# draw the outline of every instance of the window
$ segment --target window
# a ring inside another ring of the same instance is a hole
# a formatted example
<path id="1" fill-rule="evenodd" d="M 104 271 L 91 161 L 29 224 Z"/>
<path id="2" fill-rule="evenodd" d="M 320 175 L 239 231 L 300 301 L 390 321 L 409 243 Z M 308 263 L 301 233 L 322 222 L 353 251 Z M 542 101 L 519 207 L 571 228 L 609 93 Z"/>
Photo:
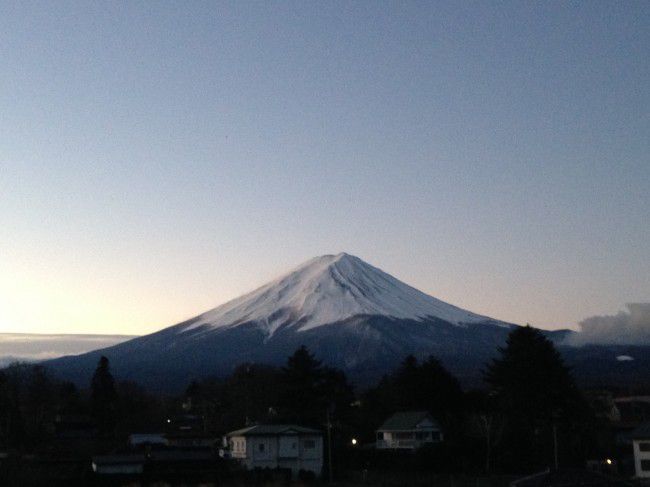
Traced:
<path id="1" fill-rule="evenodd" d="M 315 444 L 315 440 L 304 440 L 304 448 L 307 449 L 314 449 L 316 445 Z"/>
<path id="2" fill-rule="evenodd" d="M 650 472 L 650 460 L 641 460 L 641 470 Z"/>
<path id="3" fill-rule="evenodd" d="M 384 440 L 384 433 L 380 431 L 381 432 L 377 432 L 377 440 Z"/>
<path id="4" fill-rule="evenodd" d="M 650 452 L 650 442 L 640 442 L 639 445 L 639 450 L 643 452 Z"/>
<path id="5" fill-rule="evenodd" d="M 298 443 L 294 442 L 292 444 L 292 448 L 294 451 L 297 447 L 297 444 Z"/>
<path id="6" fill-rule="evenodd" d="M 258 446 L 258 451 L 260 452 L 264 452 L 265 450 L 265 445 L 264 443 L 260 443 Z"/>

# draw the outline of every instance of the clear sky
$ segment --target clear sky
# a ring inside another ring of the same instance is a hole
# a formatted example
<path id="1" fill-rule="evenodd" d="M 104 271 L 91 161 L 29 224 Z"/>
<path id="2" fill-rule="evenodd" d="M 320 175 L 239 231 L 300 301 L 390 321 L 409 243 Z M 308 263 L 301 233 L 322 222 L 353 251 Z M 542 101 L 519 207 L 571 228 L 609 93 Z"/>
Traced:
<path id="1" fill-rule="evenodd" d="M 650 2 L 186 2 L 18 2 L 0 1 L 0 332 L 147 333 L 178 322 L 248 291 L 315 255 L 346 251 L 445 301 L 500 319 L 550 328 L 572 326 L 588 315 L 617 312 L 626 303 L 650 299 Z"/>

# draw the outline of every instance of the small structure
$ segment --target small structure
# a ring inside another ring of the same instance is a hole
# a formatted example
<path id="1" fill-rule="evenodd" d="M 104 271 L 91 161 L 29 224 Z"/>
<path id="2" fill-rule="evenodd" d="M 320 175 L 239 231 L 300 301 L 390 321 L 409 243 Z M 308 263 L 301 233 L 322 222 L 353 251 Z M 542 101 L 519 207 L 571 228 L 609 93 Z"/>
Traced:
<path id="1" fill-rule="evenodd" d="M 117 454 L 113 455 L 103 455 L 92 457 L 92 469 L 94 473 L 101 475 L 129 475 L 142 474 L 146 458 L 144 454 Z"/>
<path id="2" fill-rule="evenodd" d="M 129 435 L 128 440 L 129 446 L 133 448 L 142 447 L 150 447 L 155 446 L 160 447 L 169 445 L 169 442 L 163 433 L 134 433 Z"/>
<path id="3" fill-rule="evenodd" d="M 127 476 L 131 478 L 136 478 L 144 473 L 149 475 L 153 478 L 168 479 L 172 476 L 179 476 L 188 482 L 192 476 L 199 477 L 205 473 L 211 475 L 224 469 L 224 463 L 210 451 L 200 450 L 195 451 L 179 449 L 164 449 L 145 452 L 133 452 L 120 454 L 100 455 L 92 457 L 92 469 L 95 474 L 102 476 Z"/>
<path id="4" fill-rule="evenodd" d="M 166 434 L 165 437 L 170 447 L 182 449 L 184 448 L 191 449 L 212 449 L 221 444 L 221 438 L 213 435 L 188 432 L 180 432 L 176 433 Z"/>
<path id="5" fill-rule="evenodd" d="M 443 434 L 439 425 L 436 420 L 432 418 L 430 414 L 425 411 L 408 411 L 395 413 L 387 419 L 376 432 L 376 449 L 391 449 L 414 450 L 428 444 L 438 443 L 443 441 Z"/>
<path id="6" fill-rule="evenodd" d="M 296 425 L 256 425 L 231 432 L 226 435 L 226 439 L 230 452 L 231 458 L 236 459 L 248 469 L 265 468 L 276 469 L 290 469 L 294 477 L 302 470 L 311 472 L 320 476 L 323 464 L 323 440 L 322 433 L 317 430 Z"/>
<path id="7" fill-rule="evenodd" d="M 644 479 L 650 479 L 650 421 L 642 424 L 634 430 L 631 436 L 633 447 L 635 470 L 636 477 Z"/>

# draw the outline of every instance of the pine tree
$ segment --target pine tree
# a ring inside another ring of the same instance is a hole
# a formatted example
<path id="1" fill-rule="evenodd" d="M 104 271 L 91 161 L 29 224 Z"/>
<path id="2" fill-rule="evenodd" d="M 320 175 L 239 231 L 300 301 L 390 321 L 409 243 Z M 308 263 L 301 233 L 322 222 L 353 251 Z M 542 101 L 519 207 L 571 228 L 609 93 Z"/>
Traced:
<path id="1" fill-rule="evenodd" d="M 311 423 L 323 418 L 327 407 L 322 403 L 321 390 L 323 368 L 321 362 L 315 359 L 305 346 L 301 346 L 293 355 L 288 358 L 287 365 L 282 369 L 283 375 L 283 387 L 279 401 L 281 415 L 293 421 Z"/>
<path id="2" fill-rule="evenodd" d="M 353 397 L 352 390 L 344 373 L 338 370 L 326 367 L 309 352 L 305 346 L 301 346 L 293 355 L 288 358 L 287 365 L 282 370 L 283 382 L 279 402 L 280 415 L 285 419 L 318 426 L 322 424 L 327 411 L 339 415 L 343 414 L 343 409 L 349 407 Z"/>
<path id="3" fill-rule="evenodd" d="M 91 403 L 92 411 L 96 421 L 100 435 L 105 436 L 114 433 L 116 418 L 116 405 L 117 395 L 114 380 L 111 374 L 109 361 L 107 357 L 102 356 L 99 361 L 97 368 L 93 376 L 91 384 Z"/>
<path id="4" fill-rule="evenodd" d="M 491 389 L 490 393 L 505 416 L 507 423 L 506 432 L 507 460 L 512 468 L 528 469 L 552 465 L 554 452 L 553 430 L 564 425 L 566 431 L 569 425 L 585 418 L 586 412 L 585 404 L 569 370 L 551 341 L 536 329 L 528 326 L 514 329 L 509 335 L 505 347 L 499 349 L 500 356 L 492 361 L 485 374 L 485 379 Z"/>

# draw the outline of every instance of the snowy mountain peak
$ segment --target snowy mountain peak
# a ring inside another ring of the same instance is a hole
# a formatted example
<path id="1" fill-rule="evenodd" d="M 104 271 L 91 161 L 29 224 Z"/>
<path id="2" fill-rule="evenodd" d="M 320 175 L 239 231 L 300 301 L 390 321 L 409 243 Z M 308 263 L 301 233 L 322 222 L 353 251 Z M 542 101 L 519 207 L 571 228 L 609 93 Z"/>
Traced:
<path id="1" fill-rule="evenodd" d="M 432 318 L 436 318 L 459 325 L 489 321 L 495 323 L 492 319 L 458 308 L 419 291 L 355 256 L 343 252 L 335 255 L 325 255 L 311 259 L 287 274 L 249 293 L 224 304 L 197 317 L 182 332 L 206 325 L 206 331 L 217 328 L 231 327 L 246 323 L 254 322 L 271 335 L 281 326 L 291 326 L 300 331 L 335 323 L 357 315 L 379 315 L 394 318 L 422 321 Z"/>

